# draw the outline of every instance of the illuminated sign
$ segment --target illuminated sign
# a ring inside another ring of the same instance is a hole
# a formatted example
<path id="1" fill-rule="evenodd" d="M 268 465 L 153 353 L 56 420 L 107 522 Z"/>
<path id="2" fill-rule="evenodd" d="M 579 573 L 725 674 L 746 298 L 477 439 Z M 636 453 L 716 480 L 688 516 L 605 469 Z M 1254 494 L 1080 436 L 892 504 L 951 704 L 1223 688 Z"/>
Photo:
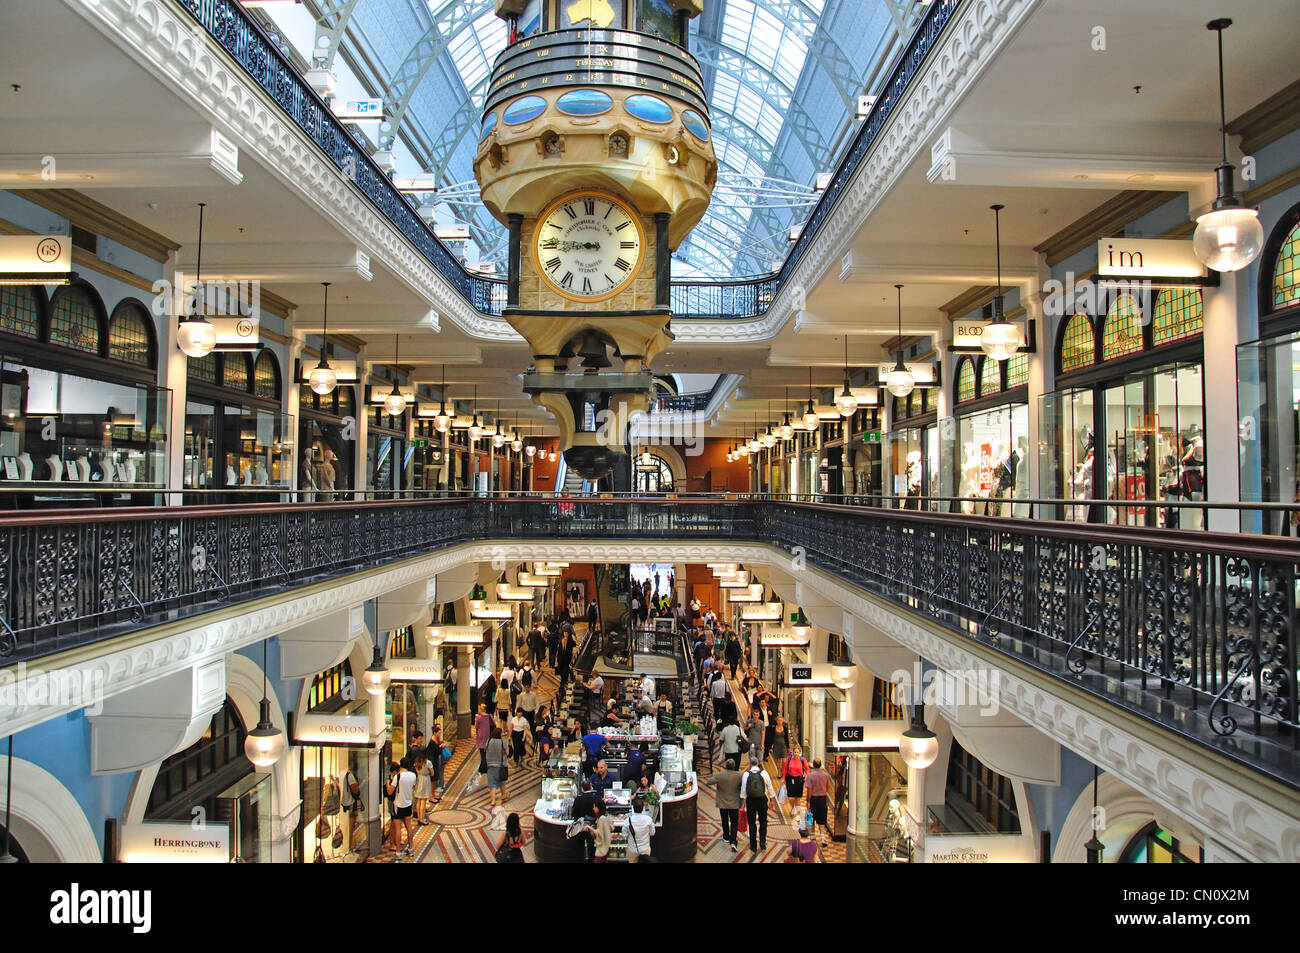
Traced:
<path id="1" fill-rule="evenodd" d="M 196 828 L 190 822 L 172 823 L 151 822 L 135 824 L 123 824 L 121 828 L 119 856 L 123 862 L 144 863 L 226 863 L 230 861 L 229 826 L 222 823 L 206 823 Z"/>

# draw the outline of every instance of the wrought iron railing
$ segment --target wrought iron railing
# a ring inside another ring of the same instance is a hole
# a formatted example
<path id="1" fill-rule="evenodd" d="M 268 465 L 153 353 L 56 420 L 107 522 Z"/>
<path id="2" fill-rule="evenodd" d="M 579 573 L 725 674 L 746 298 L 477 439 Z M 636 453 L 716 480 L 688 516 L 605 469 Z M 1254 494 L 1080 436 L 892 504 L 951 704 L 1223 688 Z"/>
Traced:
<path id="1" fill-rule="evenodd" d="M 469 541 L 489 539 L 624 539 L 769 543 L 884 599 L 1296 784 L 1300 779 L 1296 635 L 1300 542 L 1272 537 L 1095 525 L 795 502 L 706 498 L 666 500 L 585 498 L 561 500 L 540 496 L 214 507 L 138 508 L 12 513 L 0 515 L 0 651 L 9 661 L 28 660 L 229 604 L 281 592 Z"/>
<path id="2" fill-rule="evenodd" d="M 473 274 L 435 237 L 433 232 L 372 157 L 365 143 L 355 138 L 260 27 L 248 15 L 238 0 L 176 0 L 361 192 L 424 256 L 430 265 L 479 312 L 499 317 L 506 300 L 505 281 Z M 961 0 L 937 0 L 929 5 L 849 148 L 777 274 L 759 278 L 675 282 L 671 293 L 674 315 L 706 319 L 751 319 L 763 315 L 816 236 L 817 232 L 868 152 L 899 99 L 918 72 Z"/>

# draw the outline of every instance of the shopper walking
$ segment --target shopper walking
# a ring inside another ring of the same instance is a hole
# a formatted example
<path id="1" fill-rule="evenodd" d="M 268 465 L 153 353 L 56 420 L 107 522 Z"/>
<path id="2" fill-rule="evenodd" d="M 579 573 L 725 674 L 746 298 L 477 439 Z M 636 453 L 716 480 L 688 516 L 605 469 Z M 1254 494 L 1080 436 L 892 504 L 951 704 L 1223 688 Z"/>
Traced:
<path id="1" fill-rule="evenodd" d="M 513 712 L 513 684 L 516 677 L 516 671 L 512 655 L 503 667 L 498 678 L 498 685 L 496 709 L 501 718 L 507 717 Z"/>
<path id="2" fill-rule="evenodd" d="M 790 852 L 785 862 L 811 863 L 815 862 L 817 851 L 817 845 L 811 838 L 811 831 L 806 825 L 799 828 L 799 837 L 790 841 Z"/>
<path id="3" fill-rule="evenodd" d="M 815 758 L 806 781 L 805 790 L 808 796 L 809 810 L 813 820 L 813 833 L 817 834 L 820 827 L 820 842 L 823 847 L 827 846 L 829 830 L 828 825 L 828 810 L 830 794 L 833 787 L 833 779 L 823 768 L 821 760 Z"/>
<path id="4" fill-rule="evenodd" d="M 732 697 L 732 690 L 723 668 L 715 669 L 713 680 L 710 686 L 710 695 L 713 706 L 716 724 L 722 724 L 726 721 L 727 709 Z"/>
<path id="5" fill-rule="evenodd" d="M 433 798 L 435 802 L 439 800 L 445 788 L 444 772 L 445 762 L 444 748 L 445 744 L 442 727 L 442 723 L 437 721 L 431 731 L 430 741 L 427 751 L 433 779 L 434 794 Z"/>
<path id="6" fill-rule="evenodd" d="M 517 767 L 522 767 L 526 751 L 526 741 L 530 728 L 528 720 L 521 711 L 517 710 L 510 720 L 511 736 L 514 760 Z"/>
<path id="7" fill-rule="evenodd" d="M 749 767 L 743 776 L 741 789 L 745 797 L 745 805 L 749 822 L 750 849 L 753 853 L 766 848 L 766 841 L 768 822 L 768 809 L 770 801 L 776 798 L 771 779 L 761 765 L 755 755 L 751 752 Z"/>
<path id="8" fill-rule="evenodd" d="M 416 778 L 413 794 L 414 802 L 414 817 L 416 824 L 422 826 L 427 823 L 425 817 L 429 808 L 433 791 L 432 786 L 432 772 L 426 754 L 422 748 L 419 754 L 415 756 L 412 768 Z"/>
<path id="9" fill-rule="evenodd" d="M 525 675 L 523 679 L 523 689 L 516 700 L 516 711 L 523 714 L 524 718 L 528 721 L 530 728 L 535 728 L 537 711 L 540 703 L 531 676 Z"/>
<path id="10" fill-rule="evenodd" d="M 743 734 L 733 718 L 729 718 L 722 728 L 720 734 L 721 738 L 722 758 L 724 762 L 730 760 L 740 764 L 741 745 Z"/>
<path id="11" fill-rule="evenodd" d="M 777 715 L 772 726 L 772 736 L 769 748 L 772 757 L 777 765 L 783 765 L 787 755 L 789 742 L 788 729 L 782 716 Z"/>
<path id="12" fill-rule="evenodd" d="M 731 669 L 731 677 L 735 680 L 742 658 L 742 646 L 735 632 L 729 632 L 727 638 L 724 649 L 724 656 Z"/>
<path id="13" fill-rule="evenodd" d="M 488 768 L 487 773 L 490 802 L 490 807 L 494 808 L 504 803 L 504 785 L 508 775 L 508 763 L 509 755 L 506 743 L 503 739 L 499 728 L 494 726 L 491 730 L 491 735 L 485 750 L 485 755 Z"/>
<path id="14" fill-rule="evenodd" d="M 607 863 L 612 840 L 612 829 L 604 802 L 597 802 L 595 806 L 596 818 L 591 826 L 593 845 L 592 863 Z"/>
<path id="15" fill-rule="evenodd" d="M 741 774 L 737 769 L 737 762 L 733 759 L 727 759 L 716 780 L 716 803 L 719 809 L 723 840 L 729 844 L 732 852 L 737 852 L 738 826 L 739 809 L 741 805 Z"/>
<path id="16" fill-rule="evenodd" d="M 479 704 L 478 713 L 475 719 L 475 742 L 479 755 L 479 775 L 486 776 L 488 772 L 488 767 L 486 757 L 486 749 L 493 727 L 493 718 L 488 713 L 487 704 Z"/>
<path id="17" fill-rule="evenodd" d="M 651 857 L 654 822 L 644 811 L 644 801 L 639 795 L 633 798 L 633 812 L 627 819 L 627 862 L 651 862 Z"/>
<path id="18" fill-rule="evenodd" d="M 783 782 L 786 787 L 787 796 L 790 803 L 791 819 L 800 818 L 802 814 L 802 801 L 804 790 L 804 783 L 810 767 L 803 755 L 801 746 L 796 744 L 791 752 L 785 760 L 783 767 Z"/>
<path id="19" fill-rule="evenodd" d="M 389 793 L 393 796 L 394 811 L 393 818 L 406 830 L 406 845 L 399 851 L 399 855 L 412 856 L 415 827 L 413 818 L 414 794 L 417 776 L 413 773 L 410 759 L 405 757 L 401 760 L 398 772 L 389 782 Z"/>
<path id="20" fill-rule="evenodd" d="M 765 725 L 751 710 L 751 715 L 746 723 L 745 730 L 750 746 L 750 752 L 758 752 L 762 751 L 765 732 Z"/>

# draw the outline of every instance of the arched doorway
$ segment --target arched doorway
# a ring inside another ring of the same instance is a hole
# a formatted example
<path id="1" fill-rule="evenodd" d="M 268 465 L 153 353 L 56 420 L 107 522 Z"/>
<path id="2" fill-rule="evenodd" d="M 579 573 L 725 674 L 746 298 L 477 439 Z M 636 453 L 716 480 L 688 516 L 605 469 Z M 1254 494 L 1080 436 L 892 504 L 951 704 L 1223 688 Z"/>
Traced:
<path id="1" fill-rule="evenodd" d="M 646 494 L 676 492 L 678 488 L 675 482 L 672 468 L 664 458 L 650 451 L 645 451 L 635 457 L 633 478 L 633 492 Z"/>

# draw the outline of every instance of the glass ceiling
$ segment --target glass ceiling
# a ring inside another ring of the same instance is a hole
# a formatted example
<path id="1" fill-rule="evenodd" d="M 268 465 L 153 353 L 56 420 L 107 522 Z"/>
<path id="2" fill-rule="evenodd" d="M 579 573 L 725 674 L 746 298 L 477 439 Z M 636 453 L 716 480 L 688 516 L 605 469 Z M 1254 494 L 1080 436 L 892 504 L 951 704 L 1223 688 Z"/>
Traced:
<path id="1" fill-rule="evenodd" d="M 718 185 L 709 213 L 675 254 L 674 277 L 730 277 L 763 274 L 776 270 L 788 250 L 791 229 L 804 221 L 817 197 L 817 174 L 831 171 L 851 139 L 858 94 L 873 90 L 923 10 L 922 0 L 707 0 L 704 14 L 693 22 L 691 52 L 700 60 L 711 109 L 714 146 L 720 164 Z M 494 15 L 492 0 L 316 0 L 321 11 L 349 17 L 339 45 L 340 55 L 375 96 L 383 96 L 388 123 L 378 135 L 397 138 L 394 144 L 401 174 L 434 173 L 442 195 L 421 197 L 437 208 L 437 222 L 469 225 L 468 261 L 490 262 L 504 272 L 505 231 L 477 200 L 472 168 L 478 122 L 493 61 L 506 44 L 506 24 Z"/>

